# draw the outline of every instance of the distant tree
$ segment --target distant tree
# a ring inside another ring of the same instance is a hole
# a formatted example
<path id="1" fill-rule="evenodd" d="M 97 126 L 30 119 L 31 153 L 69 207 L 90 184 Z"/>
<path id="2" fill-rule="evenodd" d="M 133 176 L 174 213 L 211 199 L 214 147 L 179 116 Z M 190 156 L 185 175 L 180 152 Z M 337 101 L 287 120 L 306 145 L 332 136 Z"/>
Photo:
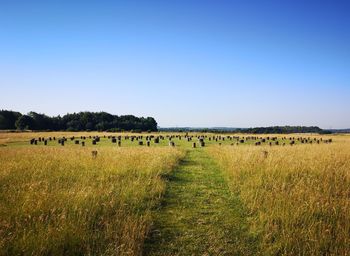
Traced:
<path id="1" fill-rule="evenodd" d="M 0 130 L 12 129 L 16 129 L 16 125 L 15 124 L 18 118 L 21 117 L 21 113 L 12 111 L 2 110 L 0 112 Z"/>
<path id="2" fill-rule="evenodd" d="M 61 116 L 56 116 L 58 117 L 52 117 L 51 120 L 51 128 L 49 129 L 57 131 L 59 130 L 63 130 L 65 129 L 65 125 L 64 127 Z"/>
<path id="3" fill-rule="evenodd" d="M 275 126 L 273 127 L 259 127 L 244 129 L 240 129 L 239 131 L 244 133 L 263 134 L 279 134 L 298 133 L 321 133 L 323 130 L 318 127 L 313 126 L 309 127 L 303 126 Z"/>
<path id="4" fill-rule="evenodd" d="M 78 121 L 80 120 L 73 120 L 69 121 L 66 125 L 67 127 L 67 131 L 78 131 L 82 130 L 82 127 L 80 122 Z"/>
<path id="5" fill-rule="evenodd" d="M 99 122 L 96 126 L 96 130 L 100 131 L 104 131 L 108 129 L 109 127 L 108 122 L 103 121 Z"/>
<path id="6" fill-rule="evenodd" d="M 44 130 L 59 130 L 80 131 L 85 130 L 114 131 L 123 131 L 121 130 L 129 131 L 133 130 L 142 131 L 157 131 L 157 123 L 154 118 L 150 117 L 145 118 L 141 117 L 137 117 L 130 115 L 119 116 L 110 114 L 106 112 L 83 112 L 68 114 L 62 116 L 50 117 L 44 114 L 33 112 L 29 112 L 28 115 L 23 116 L 17 112 L 2 110 L 0 113 L 0 129 L 14 129 L 16 128 L 21 129 Z"/>
<path id="7" fill-rule="evenodd" d="M 35 112 L 29 112 L 28 115 L 34 119 L 34 129 L 37 130 L 49 130 L 53 129 L 52 120 L 53 119 L 49 117 L 44 114 L 40 114 Z"/>
<path id="8" fill-rule="evenodd" d="M 85 130 L 89 131 L 94 130 L 96 129 L 93 127 L 95 127 L 93 123 L 91 122 L 87 122 L 85 126 Z"/>
<path id="9" fill-rule="evenodd" d="M 157 123 L 155 119 L 151 117 L 147 117 L 144 121 L 143 130 L 157 131 Z"/>
<path id="10" fill-rule="evenodd" d="M 19 130 L 33 130 L 35 126 L 35 121 L 31 116 L 25 115 L 21 115 L 23 116 L 19 117 L 15 124 L 16 128 Z"/>

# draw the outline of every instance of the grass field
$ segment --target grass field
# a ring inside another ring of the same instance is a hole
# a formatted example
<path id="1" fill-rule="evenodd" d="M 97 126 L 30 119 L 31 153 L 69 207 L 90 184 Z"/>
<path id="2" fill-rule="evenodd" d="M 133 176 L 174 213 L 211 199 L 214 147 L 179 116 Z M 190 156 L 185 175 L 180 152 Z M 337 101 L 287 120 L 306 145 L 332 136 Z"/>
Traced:
<path id="1" fill-rule="evenodd" d="M 229 176 L 229 184 L 233 192 L 238 195 L 249 211 L 250 230 L 260 237 L 259 251 L 265 255 L 348 255 L 350 251 L 350 143 L 340 143 L 329 145 L 302 145 L 285 148 L 228 147 L 222 148 L 215 147 L 210 149 L 211 153 Z M 267 156 L 263 151 L 268 152 Z"/>
<path id="2" fill-rule="evenodd" d="M 193 140 L 187 141 L 185 134 L 178 134 L 171 139 L 177 146 L 169 147 L 169 134 L 146 134 L 132 141 L 123 136 L 140 136 L 139 134 L 80 133 L 29 133 L 0 133 L 0 255 L 350 255 L 350 136 L 293 135 L 260 135 L 255 139 L 249 139 L 250 135 L 233 135 L 206 134 L 204 147 L 198 147 L 198 134 L 191 134 Z M 29 140 L 37 137 L 56 138 L 48 141 L 47 146 L 42 142 L 31 146 Z M 152 139 L 149 147 L 145 146 L 147 135 L 164 136 L 156 145 Z M 109 136 L 122 136 L 121 146 L 111 143 Z M 102 139 L 95 146 L 88 136 L 98 136 Z M 68 138 L 64 146 L 59 145 L 56 139 L 64 137 Z M 261 138 L 270 138 L 260 146 L 254 146 Z M 310 137 L 307 143 L 302 143 L 297 137 Z M 81 136 L 86 136 L 86 147 L 81 146 Z M 243 144 L 234 136 L 246 137 Z M 292 137 L 297 145 L 289 146 Z M 333 143 L 323 143 L 327 139 L 332 138 Z M 98 151 L 95 158 L 90 152 L 94 150 Z M 137 145 L 140 140 L 144 142 L 143 146 Z M 193 141 L 197 143 L 196 148 L 192 148 Z M 321 144 L 315 143 L 322 138 Z"/>
<path id="3" fill-rule="evenodd" d="M 86 148 L 56 147 L 46 147 L 41 146 L 36 148 L 24 147 L 0 147 L 0 255 L 140 255 L 144 240 L 152 222 L 151 210 L 158 202 L 165 189 L 165 183 L 162 177 L 171 171 L 179 160 L 182 154 L 178 149 L 169 148 L 100 148 L 96 158 L 91 158 L 91 150 Z"/>

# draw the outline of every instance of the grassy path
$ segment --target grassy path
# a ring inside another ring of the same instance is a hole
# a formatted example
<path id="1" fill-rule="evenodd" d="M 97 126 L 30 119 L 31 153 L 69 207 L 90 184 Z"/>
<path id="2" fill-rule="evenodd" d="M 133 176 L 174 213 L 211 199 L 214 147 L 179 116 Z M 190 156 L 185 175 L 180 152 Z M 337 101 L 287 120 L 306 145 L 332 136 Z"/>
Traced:
<path id="1" fill-rule="evenodd" d="M 227 185 L 224 175 L 216 164 L 203 149 L 193 149 L 188 151 L 185 158 L 178 168 L 169 179 L 167 190 L 161 207 L 155 217 L 155 226 L 145 247 L 145 255 L 255 255 L 255 240 L 248 234 L 243 213 L 243 209 L 240 201 L 231 194 Z"/>

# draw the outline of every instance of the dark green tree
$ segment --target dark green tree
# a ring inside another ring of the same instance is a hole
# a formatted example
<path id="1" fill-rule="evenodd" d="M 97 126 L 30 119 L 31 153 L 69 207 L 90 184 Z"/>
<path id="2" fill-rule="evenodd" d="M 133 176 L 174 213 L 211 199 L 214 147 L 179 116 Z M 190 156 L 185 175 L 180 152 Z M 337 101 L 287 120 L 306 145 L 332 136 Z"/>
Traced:
<path id="1" fill-rule="evenodd" d="M 119 116 L 110 114 L 106 112 L 83 112 L 68 114 L 62 116 L 50 117 L 44 114 L 34 112 L 30 112 L 24 116 L 17 112 L 3 110 L 0 113 L 0 129 L 21 129 L 44 130 L 59 130 L 80 131 L 84 130 L 115 131 L 123 131 L 121 130 L 130 131 L 157 131 L 157 123 L 154 118 L 150 117 L 145 118 L 141 117 L 137 117 L 130 115 Z"/>
<path id="2" fill-rule="evenodd" d="M 0 130 L 5 130 L 16 129 L 16 125 L 15 124 L 18 118 L 21 117 L 21 113 L 12 111 L 2 110 L 0 112 Z"/>
<path id="3" fill-rule="evenodd" d="M 15 125 L 17 129 L 22 130 L 30 130 L 34 129 L 35 125 L 35 121 L 31 116 L 27 115 L 23 115 L 16 121 Z"/>

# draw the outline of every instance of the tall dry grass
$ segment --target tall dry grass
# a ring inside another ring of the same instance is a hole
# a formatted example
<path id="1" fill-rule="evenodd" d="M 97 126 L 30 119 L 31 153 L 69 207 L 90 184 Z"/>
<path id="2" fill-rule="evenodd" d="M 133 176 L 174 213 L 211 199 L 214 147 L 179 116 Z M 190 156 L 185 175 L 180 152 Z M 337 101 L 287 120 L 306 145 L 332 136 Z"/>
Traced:
<path id="1" fill-rule="evenodd" d="M 141 254 L 143 243 L 151 223 L 151 209 L 158 203 L 166 185 L 161 176 L 171 171 L 182 156 L 182 152 L 173 148 L 99 148 L 97 157 L 93 159 L 91 155 L 91 149 L 86 148 L 52 147 L 4 147 L 0 148 L 0 255 L 137 255 Z"/>
<path id="2" fill-rule="evenodd" d="M 282 147 L 257 147 L 253 146 L 241 147 L 215 147 L 208 150 L 214 156 L 229 175 L 231 189 L 239 195 L 249 214 L 248 220 L 251 226 L 251 231 L 260 237 L 260 254 L 265 255 L 350 255 L 350 141 L 345 137 L 338 142 L 330 145 L 305 145 Z M 267 150 L 268 154 L 266 158 L 263 151 Z"/>

